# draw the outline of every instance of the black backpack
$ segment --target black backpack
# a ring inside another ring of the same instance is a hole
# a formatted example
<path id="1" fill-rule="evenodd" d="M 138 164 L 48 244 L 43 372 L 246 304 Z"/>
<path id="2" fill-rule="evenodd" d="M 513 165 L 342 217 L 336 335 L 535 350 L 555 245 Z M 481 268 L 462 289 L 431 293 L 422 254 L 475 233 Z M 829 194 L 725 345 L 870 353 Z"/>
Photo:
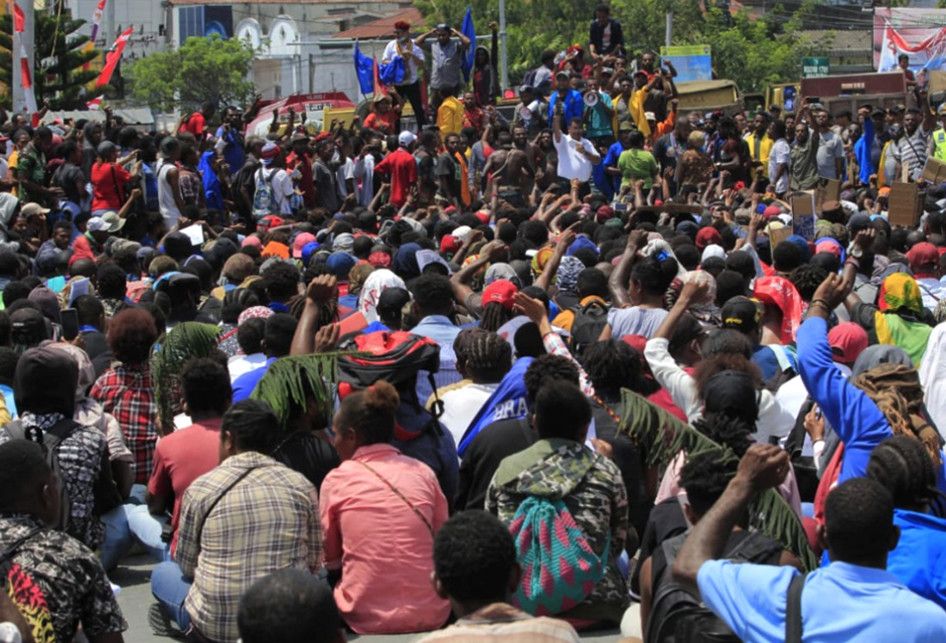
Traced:
<path id="1" fill-rule="evenodd" d="M 574 309 L 574 319 L 571 329 L 571 348 L 574 355 L 580 356 L 587 347 L 597 342 L 604 328 L 607 324 L 608 306 L 597 300 L 593 300 L 587 304 Z"/>
<path id="2" fill-rule="evenodd" d="M 79 428 L 79 424 L 70 418 L 64 418 L 45 431 L 37 427 L 26 429 L 20 420 L 15 420 L 6 425 L 3 430 L 13 439 L 26 439 L 39 443 L 43 449 L 46 461 L 53 473 L 59 481 L 60 495 L 60 513 L 56 524 L 51 526 L 64 531 L 68 529 L 71 515 L 71 503 L 66 483 L 59 460 L 58 448 L 63 441 Z"/>
<path id="3" fill-rule="evenodd" d="M 734 634 L 728 626 L 696 597 L 673 579 L 672 570 L 673 563 L 688 534 L 681 534 L 662 543 L 652 556 L 652 577 L 655 589 L 645 639 L 650 643 L 738 643 L 742 640 Z M 783 549 L 780 544 L 759 533 L 742 531 L 731 534 L 724 557 L 732 561 L 768 564 L 776 563 Z"/>

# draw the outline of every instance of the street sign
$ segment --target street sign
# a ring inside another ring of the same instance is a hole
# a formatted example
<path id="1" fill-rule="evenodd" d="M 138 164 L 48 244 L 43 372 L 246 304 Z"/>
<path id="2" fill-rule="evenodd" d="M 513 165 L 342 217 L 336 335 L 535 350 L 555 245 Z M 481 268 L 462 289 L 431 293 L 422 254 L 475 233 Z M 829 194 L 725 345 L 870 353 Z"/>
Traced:
<path id="1" fill-rule="evenodd" d="M 802 60 L 802 74 L 804 78 L 820 77 L 829 75 L 829 59 L 826 57 L 804 57 Z"/>

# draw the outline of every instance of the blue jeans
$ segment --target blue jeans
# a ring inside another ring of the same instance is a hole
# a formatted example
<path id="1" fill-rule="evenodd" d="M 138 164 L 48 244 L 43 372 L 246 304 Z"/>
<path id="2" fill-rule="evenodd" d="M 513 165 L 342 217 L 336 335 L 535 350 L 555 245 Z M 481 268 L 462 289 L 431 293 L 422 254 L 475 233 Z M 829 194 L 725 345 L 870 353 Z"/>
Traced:
<path id="1" fill-rule="evenodd" d="M 179 566 L 174 561 L 166 561 L 157 565 L 153 571 L 151 578 L 151 587 L 153 596 L 158 602 L 165 615 L 176 623 L 181 630 L 186 632 L 190 625 L 191 619 L 184 606 L 185 599 L 192 583 L 184 579 L 183 574 Z"/>
<path id="2" fill-rule="evenodd" d="M 132 487 L 128 503 L 117 507 L 101 517 L 105 527 L 105 537 L 100 549 L 100 559 L 106 571 L 111 571 L 127 553 L 136 540 L 142 544 L 155 561 L 161 562 L 169 559 L 168 546 L 161 539 L 161 530 L 166 519 L 150 514 L 144 501 L 146 490 L 146 486 L 137 484 Z"/>

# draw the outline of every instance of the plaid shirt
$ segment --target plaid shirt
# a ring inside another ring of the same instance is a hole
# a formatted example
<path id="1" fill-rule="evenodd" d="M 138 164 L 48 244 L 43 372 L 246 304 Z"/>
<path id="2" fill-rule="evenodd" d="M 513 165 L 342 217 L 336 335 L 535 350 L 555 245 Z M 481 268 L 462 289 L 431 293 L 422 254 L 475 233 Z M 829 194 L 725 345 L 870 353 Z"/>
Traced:
<path id="1" fill-rule="evenodd" d="M 133 366 L 121 364 L 109 369 L 98 378 L 88 396 L 102 403 L 106 413 L 111 414 L 118 421 L 126 442 L 134 457 L 134 483 L 147 484 L 152 468 L 152 462 L 157 436 L 157 410 L 149 365 L 145 364 Z"/>
<path id="2" fill-rule="evenodd" d="M 277 570 L 289 567 L 318 571 L 322 563 L 322 540 L 316 488 L 303 476 L 259 452 L 244 452 L 228 458 L 218 466 L 193 482 L 184 494 L 179 527 L 176 558 L 185 577 L 194 579 L 186 599 L 185 606 L 195 626 L 204 637 L 223 643 L 238 640 L 237 611 L 240 597 L 254 581 Z M 246 469 L 253 470 L 234 486 L 229 488 Z"/>

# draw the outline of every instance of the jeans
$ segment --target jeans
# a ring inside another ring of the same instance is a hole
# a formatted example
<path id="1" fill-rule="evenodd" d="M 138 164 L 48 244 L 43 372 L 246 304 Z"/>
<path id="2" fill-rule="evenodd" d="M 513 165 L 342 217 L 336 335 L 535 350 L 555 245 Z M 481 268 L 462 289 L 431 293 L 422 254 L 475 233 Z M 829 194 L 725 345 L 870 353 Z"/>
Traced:
<path id="1" fill-rule="evenodd" d="M 179 566 L 174 561 L 165 561 L 156 566 L 152 573 L 151 580 L 151 588 L 153 596 L 158 602 L 165 615 L 172 620 L 181 630 L 186 632 L 190 625 L 191 619 L 184 606 L 185 599 L 192 583 L 184 579 L 183 574 Z"/>
<path id="2" fill-rule="evenodd" d="M 142 544 L 158 563 L 169 559 L 167 543 L 161 542 L 162 518 L 150 515 L 145 502 L 146 486 L 137 484 L 132 487 L 128 502 L 115 508 L 101 517 L 105 527 L 105 537 L 99 552 L 101 562 L 106 571 L 112 570 L 127 553 L 136 540 Z"/>

